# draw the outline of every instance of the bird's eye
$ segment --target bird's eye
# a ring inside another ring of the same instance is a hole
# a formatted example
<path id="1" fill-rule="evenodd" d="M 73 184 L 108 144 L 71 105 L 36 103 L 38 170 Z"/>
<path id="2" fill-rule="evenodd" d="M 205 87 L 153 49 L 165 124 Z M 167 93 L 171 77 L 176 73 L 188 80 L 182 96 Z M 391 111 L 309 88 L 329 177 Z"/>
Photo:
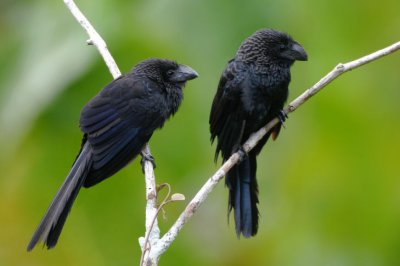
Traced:
<path id="1" fill-rule="evenodd" d="M 174 73 L 174 71 L 172 70 L 168 70 L 167 73 L 168 76 L 172 76 Z"/>
<path id="2" fill-rule="evenodd" d="M 280 44 L 279 49 L 281 51 L 287 50 L 286 49 L 286 45 L 282 44 Z"/>

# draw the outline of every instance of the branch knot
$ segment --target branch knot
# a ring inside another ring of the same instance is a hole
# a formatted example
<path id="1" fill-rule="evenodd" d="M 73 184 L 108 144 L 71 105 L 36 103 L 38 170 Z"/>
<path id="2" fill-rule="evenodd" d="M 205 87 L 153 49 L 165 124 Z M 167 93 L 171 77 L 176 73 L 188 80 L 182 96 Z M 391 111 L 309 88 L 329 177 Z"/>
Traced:
<path id="1" fill-rule="evenodd" d="M 345 65 L 343 63 L 339 63 L 336 67 L 336 69 L 338 72 L 343 73 L 345 70 Z"/>

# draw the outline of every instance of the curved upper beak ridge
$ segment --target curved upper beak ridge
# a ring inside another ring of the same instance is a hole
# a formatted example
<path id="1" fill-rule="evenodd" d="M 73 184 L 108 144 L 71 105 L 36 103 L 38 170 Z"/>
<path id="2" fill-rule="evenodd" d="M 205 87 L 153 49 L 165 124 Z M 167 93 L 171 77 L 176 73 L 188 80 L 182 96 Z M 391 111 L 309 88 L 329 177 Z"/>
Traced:
<path id="1" fill-rule="evenodd" d="M 171 79 L 176 82 L 183 82 L 194 79 L 199 76 L 197 72 L 195 70 L 188 66 L 184 65 L 179 65 L 179 67 L 175 72 L 174 76 Z"/>
<path id="2" fill-rule="evenodd" d="M 282 53 L 282 56 L 290 60 L 306 61 L 308 60 L 308 56 L 304 48 L 299 44 L 295 42 L 294 42 L 290 48 Z"/>
<path id="3" fill-rule="evenodd" d="M 294 43 L 291 50 L 292 50 L 293 58 L 294 59 L 300 61 L 306 61 L 308 60 L 308 56 L 305 50 L 300 44 L 296 43 Z"/>

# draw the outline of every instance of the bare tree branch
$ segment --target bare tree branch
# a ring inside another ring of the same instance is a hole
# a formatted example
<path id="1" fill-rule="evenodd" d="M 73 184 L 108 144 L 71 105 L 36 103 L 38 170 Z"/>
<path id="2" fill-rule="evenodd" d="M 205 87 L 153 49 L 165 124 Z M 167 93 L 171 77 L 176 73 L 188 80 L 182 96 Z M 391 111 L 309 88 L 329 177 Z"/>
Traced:
<path id="1" fill-rule="evenodd" d="M 155 176 L 152 162 L 148 160 L 145 160 L 144 168 L 146 188 L 146 198 L 147 202 L 146 209 L 146 233 L 144 234 L 148 236 L 151 245 L 158 240 L 159 240 L 160 232 L 158 225 L 157 219 L 153 219 L 157 213 L 157 207 L 156 200 L 157 194 Z M 95 45 L 105 62 L 114 79 L 118 78 L 121 74 L 121 73 L 115 61 L 108 50 L 107 45 L 88 20 L 79 9 L 76 5 L 73 0 L 64 0 L 64 2 L 70 11 L 79 23 L 86 31 L 90 39 L 86 42 L 90 45 Z M 149 146 L 147 143 L 142 152 L 143 153 L 151 156 Z M 145 249 L 143 238 L 139 240 L 143 253 Z"/>
<path id="2" fill-rule="evenodd" d="M 350 71 L 363 65 L 395 52 L 400 49 L 400 42 L 397 42 L 387 47 L 372 53 L 350 62 L 344 64 L 340 63 L 330 72 L 314 85 L 293 101 L 291 102 L 285 110 L 286 114 L 292 112 L 298 108 L 302 104 L 311 97 L 318 92 L 335 79 L 342 74 L 346 72 Z"/>
<path id="3" fill-rule="evenodd" d="M 193 215 L 218 183 L 233 166 L 239 161 L 240 157 L 239 153 L 234 153 L 219 169 L 214 175 L 210 177 L 190 202 L 174 224 L 166 234 L 157 242 L 156 246 L 153 246 L 149 256 L 150 257 L 154 258 L 153 261 L 158 261 L 158 259 L 168 248 L 175 239 L 180 231 Z M 400 49 L 400 42 L 399 42 L 353 61 L 343 64 L 339 64 L 330 72 L 314 85 L 290 103 L 283 111 L 288 114 L 294 111 L 310 98 L 321 90 L 339 76 L 344 73 L 354 69 L 392 53 Z M 246 152 L 252 150 L 263 137 L 269 131 L 281 121 L 276 117 L 265 126 L 250 136 L 248 140 L 244 143 L 243 148 Z"/>
<path id="4" fill-rule="evenodd" d="M 169 199 L 171 192 L 171 186 L 167 183 L 166 183 L 161 186 L 165 186 L 169 189 L 168 190 L 167 194 L 164 199 L 158 207 L 153 215 L 153 217 L 152 221 L 148 221 L 151 223 L 147 224 L 146 225 L 146 234 L 144 238 L 144 242 L 139 244 L 142 246 L 142 255 L 140 261 L 140 266 L 145 265 L 144 262 L 147 257 L 146 257 L 151 249 L 150 238 L 151 233 L 155 231 L 151 230 L 157 221 L 157 217 L 159 213 L 164 206 L 170 202 L 172 202 L 173 201 Z M 159 238 L 159 230 L 158 232 L 158 240 Z"/>
<path id="5" fill-rule="evenodd" d="M 95 45 L 98 50 L 102 56 L 114 79 L 118 78 L 121 74 L 121 73 L 115 61 L 108 50 L 107 46 L 105 42 L 97 32 L 88 20 L 79 9 L 76 5 L 73 0 L 64 0 L 64 2 L 72 14 L 83 28 L 85 29 L 90 38 L 86 43 L 90 45 Z"/>
<path id="6" fill-rule="evenodd" d="M 150 244 L 150 248 L 159 240 L 160 236 L 160 230 L 158 226 L 158 222 L 157 218 L 159 211 L 157 207 L 157 192 L 156 181 L 154 173 L 153 164 L 149 161 L 145 161 L 144 172 L 145 170 L 146 195 L 147 204 L 146 205 L 145 236 L 139 238 L 139 243 L 141 247 L 142 251 L 141 266 L 145 260 L 146 261 L 148 257 L 144 257 L 149 254 L 147 245 Z M 148 145 L 146 145 L 142 152 L 150 155 L 150 149 Z"/>

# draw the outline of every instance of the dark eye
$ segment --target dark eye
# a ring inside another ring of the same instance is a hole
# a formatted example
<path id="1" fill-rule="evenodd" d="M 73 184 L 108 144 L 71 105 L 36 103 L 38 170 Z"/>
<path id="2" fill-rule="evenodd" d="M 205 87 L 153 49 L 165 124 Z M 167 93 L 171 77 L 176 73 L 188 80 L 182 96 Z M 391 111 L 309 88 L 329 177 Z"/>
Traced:
<path id="1" fill-rule="evenodd" d="M 167 72 L 167 76 L 169 76 L 169 77 L 173 75 L 174 73 L 174 71 L 172 70 L 168 70 Z"/>
<path id="2" fill-rule="evenodd" d="M 279 45 L 279 50 L 282 51 L 286 50 L 286 45 L 282 44 Z"/>

